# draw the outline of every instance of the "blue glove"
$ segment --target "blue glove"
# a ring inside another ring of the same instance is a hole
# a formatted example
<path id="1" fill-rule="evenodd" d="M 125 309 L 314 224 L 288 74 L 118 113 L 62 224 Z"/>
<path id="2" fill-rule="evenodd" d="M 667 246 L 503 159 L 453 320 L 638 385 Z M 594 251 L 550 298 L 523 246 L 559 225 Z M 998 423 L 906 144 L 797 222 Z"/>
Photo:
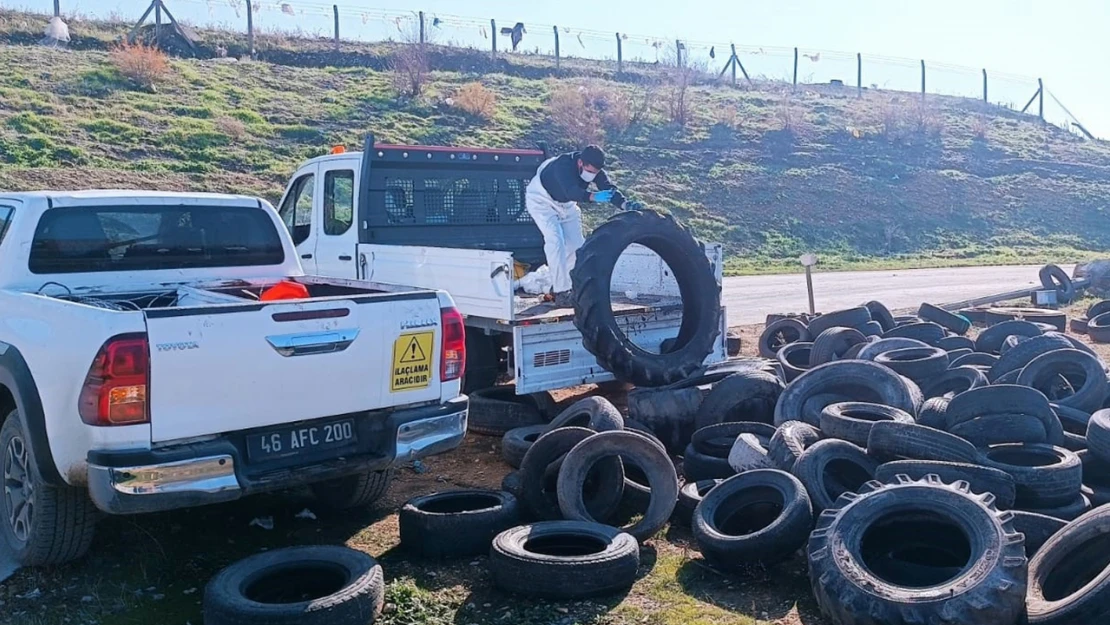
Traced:
<path id="1" fill-rule="evenodd" d="M 614 194 L 614 190 L 608 189 L 610 190 L 601 190 L 594 193 L 593 192 L 592 199 L 593 202 L 602 203 L 607 203 L 611 201 Z"/>
<path id="2" fill-rule="evenodd" d="M 636 211 L 643 210 L 643 203 L 636 201 L 626 201 L 623 206 L 624 210 Z"/>

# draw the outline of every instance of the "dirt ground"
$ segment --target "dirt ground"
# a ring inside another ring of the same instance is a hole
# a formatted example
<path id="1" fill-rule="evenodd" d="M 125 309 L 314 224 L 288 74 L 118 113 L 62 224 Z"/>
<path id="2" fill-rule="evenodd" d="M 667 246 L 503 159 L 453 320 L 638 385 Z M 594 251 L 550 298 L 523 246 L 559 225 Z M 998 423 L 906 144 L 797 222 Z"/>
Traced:
<path id="1" fill-rule="evenodd" d="M 513 624 L 684 625 L 825 625 L 812 598 L 803 555 L 775 567 L 738 574 L 722 574 L 705 565 L 687 530 L 673 525 L 642 545 L 642 563 L 637 582 L 628 593 L 584 601 L 551 602 L 504 594 L 492 588 L 484 557 L 454 562 L 427 562 L 411 558 L 399 549 L 396 510 L 410 497 L 435 491 L 462 488 L 497 488 L 510 467 L 500 459 L 498 438 L 472 435 L 454 452 L 425 460 L 420 471 L 403 467 L 386 499 L 368 511 L 336 513 L 322 509 L 303 491 L 253 497 L 233 503 L 144 516 L 103 518 L 95 544 L 87 557 L 73 564 L 47 569 L 23 570 L 0 586 L 0 624 L 201 624 L 200 605 L 205 583 L 224 565 L 261 550 L 304 544 L 346 544 L 379 558 L 387 577 L 387 605 L 381 623 L 400 625 L 509 623 Z M 762 326 L 739 327 L 744 355 L 753 355 Z M 591 386 L 561 391 L 556 397 L 564 404 L 600 390 Z M 1093 299 L 1072 306 L 1068 313 L 1085 310 Z M 1095 346 L 1102 358 L 1110 358 L 1110 346 Z M 272 520 L 273 529 L 259 528 L 256 521 Z M 623 393 L 609 394 L 623 408 Z"/>

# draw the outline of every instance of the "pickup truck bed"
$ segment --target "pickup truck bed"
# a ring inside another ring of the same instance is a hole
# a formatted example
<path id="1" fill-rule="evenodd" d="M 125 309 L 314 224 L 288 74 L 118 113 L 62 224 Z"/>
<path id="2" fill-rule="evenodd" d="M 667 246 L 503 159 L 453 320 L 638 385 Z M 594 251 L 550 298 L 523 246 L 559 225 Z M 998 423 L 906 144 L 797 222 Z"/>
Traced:
<path id="1" fill-rule="evenodd" d="M 575 312 L 573 308 L 565 307 L 556 307 L 552 302 L 544 302 L 541 296 L 522 295 L 518 294 L 514 299 L 514 325 L 526 325 L 536 323 L 548 323 L 573 319 Z M 611 296 L 612 308 L 618 314 L 646 313 L 664 309 L 681 308 L 681 297 L 648 295 L 639 295 L 634 299 L 630 299 L 626 294 L 613 292 Z"/>

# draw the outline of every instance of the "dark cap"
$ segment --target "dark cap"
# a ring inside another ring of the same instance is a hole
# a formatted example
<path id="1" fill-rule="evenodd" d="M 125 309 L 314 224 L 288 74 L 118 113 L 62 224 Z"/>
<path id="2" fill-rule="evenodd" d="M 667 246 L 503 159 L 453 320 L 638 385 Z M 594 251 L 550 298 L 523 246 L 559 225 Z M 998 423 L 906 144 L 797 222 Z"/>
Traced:
<path id="1" fill-rule="evenodd" d="M 605 155 L 602 149 L 595 145 L 589 145 L 581 151 L 579 158 L 583 161 L 583 163 L 599 169 L 603 168 L 605 164 Z"/>

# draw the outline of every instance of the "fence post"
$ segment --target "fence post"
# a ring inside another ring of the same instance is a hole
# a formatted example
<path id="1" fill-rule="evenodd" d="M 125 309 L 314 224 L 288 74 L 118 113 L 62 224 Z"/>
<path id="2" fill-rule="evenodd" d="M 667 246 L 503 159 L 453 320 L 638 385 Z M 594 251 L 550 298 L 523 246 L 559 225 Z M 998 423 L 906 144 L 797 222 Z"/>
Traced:
<path id="1" fill-rule="evenodd" d="M 799 56 L 798 49 L 796 46 L 794 49 L 793 74 L 793 84 L 796 89 L 797 84 L 798 68 L 798 62 Z"/>
<path id="2" fill-rule="evenodd" d="M 340 39 L 339 20 L 339 16 L 338 5 L 333 5 L 334 23 L 334 44 L 337 51 L 340 49 Z"/>
<path id="3" fill-rule="evenodd" d="M 1044 93 L 1043 80 L 1040 78 L 1038 78 L 1038 82 L 1039 90 L 1038 88 L 1039 100 L 1039 110 L 1038 115 L 1042 122 L 1044 119 Z"/>
<path id="4" fill-rule="evenodd" d="M 861 53 L 857 53 L 857 97 L 862 97 L 862 58 Z"/>
<path id="5" fill-rule="evenodd" d="M 254 58 L 255 49 L 254 40 L 253 17 L 252 0 L 245 0 L 247 19 L 248 43 L 248 55 L 250 58 Z"/>
<path id="6" fill-rule="evenodd" d="M 154 40 L 156 45 L 160 44 L 160 35 L 162 20 L 162 4 L 160 0 L 156 0 L 155 5 L 155 36 Z"/>
<path id="7" fill-rule="evenodd" d="M 922 98 L 924 101 L 926 90 L 926 72 L 925 61 L 921 59 L 921 92 Z"/>
<path id="8" fill-rule="evenodd" d="M 554 37 L 555 43 L 555 52 L 556 70 L 560 69 L 561 65 L 560 52 L 560 44 L 558 26 L 553 26 Z"/>
<path id="9" fill-rule="evenodd" d="M 682 44 L 680 40 L 676 40 L 676 67 L 683 67 L 683 61 L 682 52 L 683 48 Z"/>
<path id="10" fill-rule="evenodd" d="M 737 80 L 737 71 L 738 59 L 735 48 L 735 44 L 730 44 L 731 50 L 731 56 L 729 62 L 731 66 L 731 74 L 732 84 L 735 88 Z"/>
<path id="11" fill-rule="evenodd" d="M 491 28 L 492 52 L 492 56 L 495 60 L 497 56 L 497 30 L 495 18 L 490 20 Z"/>
<path id="12" fill-rule="evenodd" d="M 617 48 L 617 52 L 618 74 L 623 74 L 623 65 L 622 44 L 622 40 L 619 31 L 616 35 Z"/>
<path id="13" fill-rule="evenodd" d="M 424 12 L 419 10 L 418 14 L 419 22 L 419 42 L 422 46 L 425 42 L 425 27 Z"/>
<path id="14" fill-rule="evenodd" d="M 54 16 L 56 17 L 60 17 L 60 0 L 54 0 Z"/>
<path id="15" fill-rule="evenodd" d="M 982 71 L 983 79 L 983 99 L 984 103 L 988 103 L 988 76 L 985 67 Z"/>

